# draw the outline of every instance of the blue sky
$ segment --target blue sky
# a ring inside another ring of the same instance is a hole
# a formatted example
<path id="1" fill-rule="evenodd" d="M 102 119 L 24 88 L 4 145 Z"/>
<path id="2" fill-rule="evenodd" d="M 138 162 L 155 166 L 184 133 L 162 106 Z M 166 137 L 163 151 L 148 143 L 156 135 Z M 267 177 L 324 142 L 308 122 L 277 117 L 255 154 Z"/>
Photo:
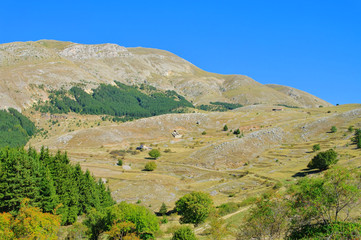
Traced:
<path id="1" fill-rule="evenodd" d="M 90 44 L 103 43 L 115 43 L 128 47 L 140 46 L 167 50 L 180 56 L 207 71 L 225 74 L 243 74 L 251 77 L 261 83 L 275 83 L 294 87 L 309 92 L 334 104 L 361 103 L 361 0 L 355 0 L 296 0 L 280 1 L 276 0 L 220 1 L 139 1 L 135 0 L 101 1 L 10 1 L 6 0 L 1 3 L 0 14 L 0 43 L 19 41 L 33 41 L 41 39 L 51 39 Z"/>

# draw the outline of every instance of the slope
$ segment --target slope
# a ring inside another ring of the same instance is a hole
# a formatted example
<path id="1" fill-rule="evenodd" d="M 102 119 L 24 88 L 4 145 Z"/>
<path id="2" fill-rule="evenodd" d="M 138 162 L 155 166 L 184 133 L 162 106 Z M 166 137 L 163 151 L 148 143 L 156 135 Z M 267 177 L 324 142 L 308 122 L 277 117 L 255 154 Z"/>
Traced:
<path id="1" fill-rule="evenodd" d="M 114 80 L 129 85 L 149 84 L 159 89 L 168 90 L 174 90 L 196 104 L 208 103 L 212 101 L 231 102 L 246 105 L 266 103 L 271 104 L 280 104 L 303 107 L 315 107 L 320 105 L 329 106 L 329 104 L 317 99 L 311 103 L 304 101 L 302 96 L 298 99 L 293 98 L 282 92 L 261 84 L 246 76 L 240 75 L 224 75 L 206 72 L 183 59 L 169 52 L 162 50 L 143 48 L 127 48 L 114 44 L 88 45 L 48 40 L 43 40 L 35 42 L 17 42 L 0 45 L 0 108 L 14 107 L 19 110 L 29 107 L 35 102 L 47 100 L 48 90 L 61 89 L 69 89 L 75 85 L 89 91 L 103 83 L 115 85 Z"/>

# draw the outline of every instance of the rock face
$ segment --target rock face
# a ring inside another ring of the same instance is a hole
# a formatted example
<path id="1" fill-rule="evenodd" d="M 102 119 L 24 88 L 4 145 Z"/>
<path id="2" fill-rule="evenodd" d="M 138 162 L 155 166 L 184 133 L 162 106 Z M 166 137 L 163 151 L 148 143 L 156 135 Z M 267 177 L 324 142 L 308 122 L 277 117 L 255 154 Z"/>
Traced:
<path id="1" fill-rule="evenodd" d="M 68 89 L 75 85 L 77 85 L 89 90 L 103 83 L 114 84 L 114 80 L 130 85 L 145 83 L 164 90 L 174 90 L 196 104 L 208 103 L 212 101 L 232 102 L 247 105 L 264 103 L 269 104 L 283 104 L 302 107 L 330 106 L 330 104 L 318 98 L 304 92 L 294 89 L 296 96 L 270 86 L 263 85 L 246 76 L 238 75 L 224 75 L 205 72 L 183 59 L 167 51 L 143 48 L 127 48 L 114 44 L 87 45 L 68 42 L 44 40 L 35 42 L 18 42 L 0 45 L 0 108 L 14 107 L 20 110 L 30 106 L 35 102 L 47 99 L 47 90 L 64 88 Z"/>

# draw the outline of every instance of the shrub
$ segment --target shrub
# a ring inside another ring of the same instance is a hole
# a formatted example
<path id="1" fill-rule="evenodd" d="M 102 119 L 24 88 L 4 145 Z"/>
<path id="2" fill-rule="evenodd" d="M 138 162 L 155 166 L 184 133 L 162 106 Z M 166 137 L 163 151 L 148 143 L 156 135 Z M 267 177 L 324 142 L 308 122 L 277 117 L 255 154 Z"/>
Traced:
<path id="1" fill-rule="evenodd" d="M 237 129 L 233 131 L 233 134 L 237 135 L 240 134 L 240 130 L 238 129 Z"/>
<path id="2" fill-rule="evenodd" d="M 182 224 L 183 223 L 191 223 L 195 225 L 204 222 L 207 217 L 208 217 L 210 213 L 213 208 L 213 201 L 208 193 L 200 192 L 193 192 L 185 195 L 176 202 L 176 211 L 182 216 L 180 220 Z"/>
<path id="3" fill-rule="evenodd" d="M 328 151 L 318 153 L 309 163 L 307 166 L 308 168 L 313 169 L 317 169 L 324 170 L 328 169 L 331 165 L 336 164 L 338 160 L 337 158 L 338 154 L 332 149 L 326 150 Z"/>
<path id="4" fill-rule="evenodd" d="M 332 126 L 330 131 L 332 132 L 330 133 L 334 133 L 337 132 L 337 127 L 336 126 Z"/>
<path id="5" fill-rule="evenodd" d="M 314 152 L 321 150 L 320 149 L 320 144 L 317 144 L 313 145 L 313 149 L 312 147 L 313 151 Z"/>
<path id="6" fill-rule="evenodd" d="M 118 159 L 117 165 L 120 166 L 124 165 L 123 164 L 123 160 L 122 159 Z"/>
<path id="7" fill-rule="evenodd" d="M 160 151 L 156 149 L 152 149 L 148 154 L 149 154 L 149 156 L 155 159 L 159 158 L 161 154 L 160 155 Z"/>
<path id="8" fill-rule="evenodd" d="M 206 131 L 204 131 L 200 134 L 205 135 L 207 134 Z"/>
<path id="9" fill-rule="evenodd" d="M 354 130 L 354 125 L 353 127 L 352 125 L 348 127 L 348 131 L 351 132 L 355 131 Z"/>
<path id="10" fill-rule="evenodd" d="M 229 126 L 225 125 L 224 124 L 223 131 L 228 131 L 228 127 Z"/>
<path id="11" fill-rule="evenodd" d="M 128 235 L 128 233 L 133 232 L 137 235 L 142 239 L 153 239 L 153 235 L 159 230 L 159 223 L 158 219 L 152 211 L 143 206 L 138 205 L 124 202 L 120 202 L 120 203 L 111 207 L 104 209 L 100 212 L 93 210 L 87 215 L 87 219 L 84 221 L 85 225 L 89 228 L 89 232 L 91 235 L 90 239 L 94 240 L 98 239 L 98 237 L 102 232 L 109 231 L 117 232 L 119 229 Z M 130 230 L 124 231 L 126 227 Z M 127 238 L 130 239 L 137 239 L 135 238 Z M 131 225 L 128 223 L 133 223 Z M 127 226 L 124 224 L 128 224 Z"/>
<path id="12" fill-rule="evenodd" d="M 246 216 L 247 223 L 242 228 L 242 230 L 237 237 L 237 240 L 240 239 L 283 239 L 283 236 L 288 227 L 289 222 L 287 217 L 289 213 L 289 209 L 286 202 L 279 198 L 279 196 L 274 196 L 264 195 L 257 201 L 255 205 Z"/>
<path id="13" fill-rule="evenodd" d="M 159 210 L 159 214 L 164 215 L 167 213 L 167 207 L 164 202 L 163 202 Z"/>
<path id="14" fill-rule="evenodd" d="M 177 230 L 175 231 L 171 240 L 197 240 L 193 231 L 189 226 L 182 226 Z"/>
<path id="15" fill-rule="evenodd" d="M 302 226 L 302 227 L 291 232 L 289 239 L 347 239 L 361 239 L 361 223 L 343 222 L 334 222 L 327 224 L 324 223 L 320 224 L 315 224 Z"/>
<path id="16" fill-rule="evenodd" d="M 147 163 L 146 164 L 144 168 L 144 170 L 148 171 L 152 171 L 156 169 L 157 166 L 155 162 L 151 161 Z"/>
<path id="17" fill-rule="evenodd" d="M 164 150 L 164 153 L 170 153 L 171 151 L 172 150 L 168 148 Z"/>

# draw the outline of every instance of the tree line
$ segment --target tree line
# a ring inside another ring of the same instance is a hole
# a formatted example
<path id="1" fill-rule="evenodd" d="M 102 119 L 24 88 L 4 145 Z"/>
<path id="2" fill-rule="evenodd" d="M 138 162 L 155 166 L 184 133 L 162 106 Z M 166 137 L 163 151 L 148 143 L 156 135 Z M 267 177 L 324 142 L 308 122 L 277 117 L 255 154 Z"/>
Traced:
<path id="1" fill-rule="evenodd" d="M 30 138 L 32 136 L 36 133 L 36 128 L 33 122 L 16 110 L 16 109 L 10 108 L 7 110 L 0 110 L 0 147 L 10 146 L 11 147 L 17 147 L 24 146 Z"/>
<path id="2" fill-rule="evenodd" d="M 244 106 L 242 104 L 232 103 L 220 102 L 216 101 L 218 102 L 210 102 L 210 104 L 206 105 L 204 104 L 197 106 L 197 108 L 206 111 L 217 111 L 222 112 L 239 108 Z"/>
<path id="3" fill-rule="evenodd" d="M 82 114 L 107 115 L 118 117 L 122 117 L 127 120 L 158 115 L 175 112 L 182 108 L 194 106 L 182 96 L 173 91 L 160 91 L 154 88 L 139 88 L 135 86 L 128 86 L 119 82 L 115 82 L 117 86 L 102 84 L 90 94 L 78 87 L 73 87 L 68 91 L 63 90 L 53 91 L 49 96 L 49 100 L 44 103 L 40 103 L 34 108 L 42 112 L 59 113 L 64 113 L 73 112 Z"/>
<path id="4" fill-rule="evenodd" d="M 0 212 L 8 212 L 15 213 L 19 211 L 20 205 L 24 198 L 28 198 L 31 205 L 39 208 L 46 212 L 53 212 L 55 208 L 57 213 L 61 216 L 61 223 L 64 225 L 74 223 L 80 214 L 87 213 L 93 208 L 100 210 L 114 204 L 110 192 L 100 180 L 96 181 L 89 171 L 83 172 L 79 164 L 71 165 L 66 152 L 62 154 L 59 150 L 55 155 L 50 154 L 48 149 L 43 147 L 39 154 L 33 147 L 26 150 L 22 148 L 4 148 L 0 149 Z"/>

